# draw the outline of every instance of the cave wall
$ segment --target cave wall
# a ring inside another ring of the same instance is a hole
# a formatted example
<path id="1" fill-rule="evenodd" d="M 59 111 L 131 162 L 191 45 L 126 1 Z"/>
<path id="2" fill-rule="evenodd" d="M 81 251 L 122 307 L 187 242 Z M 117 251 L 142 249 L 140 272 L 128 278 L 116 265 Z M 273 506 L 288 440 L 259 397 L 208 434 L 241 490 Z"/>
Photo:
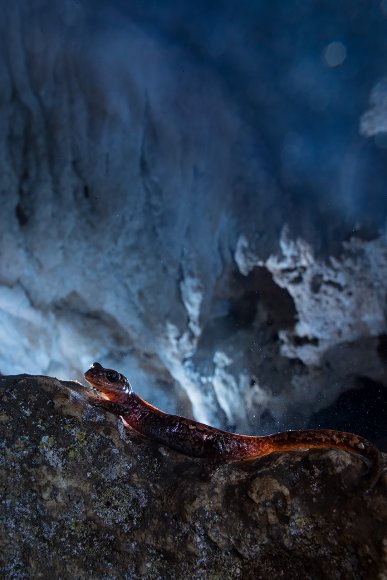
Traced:
<path id="1" fill-rule="evenodd" d="M 352 76 L 332 78 L 323 58 L 333 32 L 322 43 L 318 61 L 323 70 L 321 87 L 300 86 L 309 75 L 307 51 L 302 68 L 295 67 L 301 47 L 296 43 L 288 64 L 291 81 L 279 91 L 276 67 L 267 72 L 262 62 L 254 85 L 249 67 L 255 54 L 285 65 L 261 32 L 268 15 L 259 9 L 236 19 L 238 42 L 215 60 L 196 19 L 170 31 L 154 5 L 146 17 L 135 2 L 130 8 L 117 4 L 19 0 L 11 5 L 2 0 L 0 67 L 0 135 L 2 155 L 0 161 L 0 371 L 4 374 L 24 372 L 77 377 L 95 359 L 125 371 L 141 394 L 168 410 L 191 413 L 202 421 L 251 432 L 307 423 L 312 414 L 332 403 L 337 395 L 353 387 L 360 375 L 386 386 L 386 365 L 379 346 L 386 329 L 386 263 L 382 184 L 386 183 L 383 169 L 369 182 L 370 167 L 380 167 L 385 152 L 379 141 L 371 142 L 376 130 L 358 130 L 370 91 L 383 71 L 377 55 L 384 41 L 371 46 L 373 67 L 358 96 Z M 301 114 L 307 94 L 313 103 L 332 85 L 332 113 L 346 122 L 317 139 L 312 120 L 310 135 L 291 118 Z M 326 166 L 317 176 L 315 157 L 306 169 L 299 166 L 299 158 L 312 140 Z M 348 94 L 357 96 L 349 121 L 336 98 L 344 82 Z M 262 42 L 253 46 L 246 22 L 252 15 L 260 26 Z M 287 8 L 278 15 L 287 31 L 288 46 L 280 47 L 284 55 L 291 44 L 291 25 L 286 29 Z M 229 16 L 225 2 L 217 12 L 219 28 Z M 339 29 L 344 19 L 332 9 L 331 19 Z M 247 33 L 247 46 L 237 52 L 243 30 Z M 317 22 L 319 8 L 301 19 Z M 190 26 L 191 44 L 183 33 Z M 266 96 L 258 99 L 259 85 Z M 303 98 L 294 98 L 295 86 Z"/>

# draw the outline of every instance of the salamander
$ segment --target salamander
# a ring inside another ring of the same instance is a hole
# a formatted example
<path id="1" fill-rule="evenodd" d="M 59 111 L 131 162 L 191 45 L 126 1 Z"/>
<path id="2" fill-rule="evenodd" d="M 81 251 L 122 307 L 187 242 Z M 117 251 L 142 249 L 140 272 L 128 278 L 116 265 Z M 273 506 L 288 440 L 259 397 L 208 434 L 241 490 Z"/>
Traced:
<path id="1" fill-rule="evenodd" d="M 264 436 L 250 436 L 224 431 L 184 417 L 166 413 L 151 405 L 136 394 L 125 376 L 112 369 L 103 368 L 99 363 L 94 363 L 84 374 L 86 381 L 102 396 L 100 405 L 109 411 L 121 417 L 125 425 L 140 433 L 182 453 L 190 456 L 210 459 L 219 462 L 227 462 L 256 459 L 276 452 L 332 448 L 338 449 L 357 454 L 366 460 L 369 466 L 366 490 L 371 490 L 379 478 L 382 467 L 382 459 L 379 450 L 365 438 L 351 433 L 328 429 L 291 430 Z"/>

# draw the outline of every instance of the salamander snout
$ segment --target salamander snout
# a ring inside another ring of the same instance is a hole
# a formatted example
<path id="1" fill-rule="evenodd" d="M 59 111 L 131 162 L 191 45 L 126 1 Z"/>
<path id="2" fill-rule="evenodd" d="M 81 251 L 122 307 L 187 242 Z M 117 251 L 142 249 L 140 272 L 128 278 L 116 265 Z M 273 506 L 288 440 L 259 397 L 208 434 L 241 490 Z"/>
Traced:
<path id="1" fill-rule="evenodd" d="M 122 395 L 126 395 L 132 391 L 128 379 L 123 375 L 112 369 L 104 368 L 99 362 L 94 362 L 90 368 L 83 374 L 88 383 L 95 389 L 109 397 L 111 400 L 115 399 L 115 402 L 119 402 L 118 398 Z"/>

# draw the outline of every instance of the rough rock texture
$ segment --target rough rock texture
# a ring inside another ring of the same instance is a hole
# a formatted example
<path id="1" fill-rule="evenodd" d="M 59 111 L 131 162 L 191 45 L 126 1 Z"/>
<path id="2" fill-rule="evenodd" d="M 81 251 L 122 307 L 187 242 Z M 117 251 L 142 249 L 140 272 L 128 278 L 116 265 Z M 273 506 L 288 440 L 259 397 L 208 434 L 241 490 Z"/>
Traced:
<path id="1" fill-rule="evenodd" d="M 86 403 L 86 389 L 79 384 L 50 378 L 20 375 L 1 378 L 1 475 L 2 481 L 1 578 L 90 578 L 94 579 L 237 578 L 301 578 L 315 580 L 320 578 L 384 580 L 387 569 L 387 477 L 383 475 L 372 495 L 363 496 L 357 486 L 365 465 L 355 456 L 334 451 L 275 455 L 247 465 L 214 466 L 182 455 L 124 430 L 118 419 Z"/>
<path id="2" fill-rule="evenodd" d="M 281 256 L 271 256 L 265 262 L 250 250 L 248 241 L 243 236 L 238 241 L 235 259 L 242 274 L 248 275 L 264 267 L 270 272 L 276 284 L 287 291 L 293 300 L 297 318 L 286 330 L 284 326 L 279 330 L 280 355 L 300 361 L 309 368 L 309 372 L 294 372 L 288 378 L 288 386 L 275 392 L 275 396 L 257 384 L 254 388 L 261 393 L 261 405 L 269 410 L 302 406 L 306 393 L 311 390 L 311 379 L 316 398 L 314 402 L 315 410 L 324 407 L 335 398 L 340 391 L 346 389 L 351 376 L 366 376 L 381 384 L 387 384 L 387 368 L 385 364 L 385 353 L 378 350 L 379 338 L 386 331 L 386 308 L 387 252 L 386 239 L 382 237 L 368 242 L 352 239 L 344 245 L 341 257 L 323 261 L 316 258 L 311 247 L 302 240 L 293 241 L 284 233 L 281 239 Z M 256 371 L 258 377 L 261 372 L 258 363 Z M 322 391 L 325 398 L 318 400 Z"/>

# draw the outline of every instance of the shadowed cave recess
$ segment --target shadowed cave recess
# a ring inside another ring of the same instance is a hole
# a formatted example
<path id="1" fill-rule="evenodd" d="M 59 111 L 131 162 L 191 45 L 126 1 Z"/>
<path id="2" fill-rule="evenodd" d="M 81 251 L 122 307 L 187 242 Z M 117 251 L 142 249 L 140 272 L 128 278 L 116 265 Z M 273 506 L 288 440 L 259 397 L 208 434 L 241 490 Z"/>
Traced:
<path id="1" fill-rule="evenodd" d="M 48 374 L 63 379 L 79 379 L 94 359 L 127 375 L 137 393 L 164 410 L 190 416 L 218 427 L 259 435 L 292 428 L 329 427 L 357 432 L 387 450 L 387 436 L 383 418 L 387 413 L 386 234 L 387 132 L 387 11 L 385 2 L 245 2 L 242 8 L 228 1 L 204 2 L 138 2 L 1 0 L 0 88 L 0 206 L 0 373 Z"/>

